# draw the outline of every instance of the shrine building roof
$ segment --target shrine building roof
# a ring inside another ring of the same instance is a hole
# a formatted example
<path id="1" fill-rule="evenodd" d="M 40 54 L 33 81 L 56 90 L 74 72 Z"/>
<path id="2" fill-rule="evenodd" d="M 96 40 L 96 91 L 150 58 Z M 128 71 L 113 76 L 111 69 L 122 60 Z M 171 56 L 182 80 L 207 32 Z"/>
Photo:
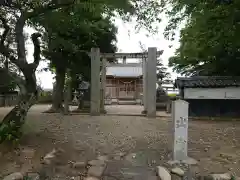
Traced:
<path id="1" fill-rule="evenodd" d="M 140 63 L 130 63 L 126 64 L 108 64 L 106 68 L 106 76 L 121 77 L 141 77 L 143 75 L 142 70 L 142 64 Z"/>

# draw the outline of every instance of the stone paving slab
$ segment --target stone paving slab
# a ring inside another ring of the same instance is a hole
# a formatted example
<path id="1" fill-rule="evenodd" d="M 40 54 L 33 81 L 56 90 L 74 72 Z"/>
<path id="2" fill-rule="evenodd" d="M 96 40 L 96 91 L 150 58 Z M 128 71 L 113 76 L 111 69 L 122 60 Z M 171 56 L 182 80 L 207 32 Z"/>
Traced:
<path id="1" fill-rule="evenodd" d="M 89 176 L 97 177 L 101 177 L 105 169 L 105 166 L 93 166 L 89 168 L 88 173 Z"/>
<path id="2" fill-rule="evenodd" d="M 124 179 L 141 180 L 148 180 L 153 179 L 154 176 L 156 180 L 157 179 L 157 175 L 156 177 L 154 169 L 147 168 L 141 167 L 129 167 L 127 168 L 121 168 L 120 171 L 122 175 L 122 176 Z"/>
<path id="3" fill-rule="evenodd" d="M 113 177 L 114 177 L 120 180 L 149 180 L 155 180 L 156 174 L 155 168 L 151 168 L 142 166 L 137 167 L 137 166 L 128 165 L 124 164 L 127 162 L 119 161 L 115 161 L 113 162 L 108 162 L 107 167 L 105 170 L 104 175 L 106 177 L 105 179 L 109 180 Z"/>
<path id="4" fill-rule="evenodd" d="M 107 113 L 107 115 L 114 115 L 131 116 L 144 116 L 146 115 L 142 114 L 143 108 L 143 106 L 137 105 L 109 105 L 105 106 Z M 156 116 L 161 117 L 169 117 L 172 115 L 170 114 L 169 114 L 164 111 L 157 111 L 156 114 Z"/>

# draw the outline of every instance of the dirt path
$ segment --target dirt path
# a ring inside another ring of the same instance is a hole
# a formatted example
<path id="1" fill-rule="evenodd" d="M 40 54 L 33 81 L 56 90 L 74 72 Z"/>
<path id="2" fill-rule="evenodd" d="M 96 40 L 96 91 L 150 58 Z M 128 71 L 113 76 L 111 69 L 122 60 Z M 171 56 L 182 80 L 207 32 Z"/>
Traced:
<path id="1" fill-rule="evenodd" d="M 133 116 L 129 117 L 113 116 L 106 116 L 94 117 L 77 115 L 67 116 L 62 116 L 58 114 L 47 114 L 39 113 L 47 109 L 47 106 L 34 106 L 28 116 L 25 128 L 25 134 L 20 144 L 24 148 L 34 149 L 34 155 L 30 160 L 22 155 L 27 151 L 21 152 L 11 151 L 1 146 L 2 155 L 0 165 L 0 174 L 3 176 L 12 172 L 21 171 L 30 171 L 39 168 L 40 160 L 45 154 L 49 152 L 55 147 L 61 147 L 65 152 L 61 158 L 59 164 L 66 164 L 70 161 L 85 161 L 95 159 L 99 155 L 114 156 L 120 152 L 125 152 L 124 161 L 111 164 L 107 171 L 110 173 L 119 168 L 129 164 L 140 169 L 135 171 L 143 172 L 143 169 L 154 168 L 158 165 L 165 164 L 170 158 L 171 147 L 172 145 L 170 133 L 170 120 L 162 118 L 150 119 Z M 240 148 L 239 144 L 240 140 L 240 122 L 218 122 L 192 121 L 189 125 L 189 156 L 199 160 L 198 166 L 193 170 L 197 172 L 207 172 L 222 173 L 230 171 L 240 177 Z M 6 109 L 0 109 L 1 114 L 6 113 Z"/>

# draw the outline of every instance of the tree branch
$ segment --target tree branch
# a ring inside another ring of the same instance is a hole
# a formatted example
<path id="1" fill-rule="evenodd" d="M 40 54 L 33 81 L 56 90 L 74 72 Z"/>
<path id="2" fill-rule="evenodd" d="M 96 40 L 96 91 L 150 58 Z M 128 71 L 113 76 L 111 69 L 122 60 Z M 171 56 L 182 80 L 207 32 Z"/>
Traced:
<path id="1" fill-rule="evenodd" d="M 24 67 L 25 65 L 26 64 L 20 61 L 19 62 L 17 58 L 15 58 L 14 54 L 13 56 L 13 51 L 9 48 L 8 48 L 5 46 L 1 44 L 0 45 L 0 53 L 6 57 L 14 64 L 20 68 L 22 70 Z"/>
<path id="2" fill-rule="evenodd" d="M 4 31 L 2 35 L 1 34 L 0 47 L 0 53 L 9 59 L 12 63 L 16 64 L 19 68 L 22 68 L 22 66 L 18 60 L 14 57 L 13 52 L 12 50 L 4 45 L 4 43 L 10 30 L 10 28 L 8 24 L 7 25 L 7 20 L 2 16 L 0 16 L 0 21 L 1 19 L 4 29 Z"/>
<path id="3" fill-rule="evenodd" d="M 33 9 L 33 11 L 32 12 L 28 12 L 27 15 L 28 18 L 32 18 L 38 16 L 40 16 L 45 13 L 49 11 L 50 11 L 64 7 L 71 5 L 75 3 L 75 0 L 70 0 L 72 1 L 64 3 L 61 3 L 57 4 L 59 3 L 54 4 L 51 2 L 46 5 L 44 5 L 40 7 Z"/>
<path id="4" fill-rule="evenodd" d="M 41 34 L 39 33 L 33 33 L 31 36 L 32 41 L 34 45 L 34 52 L 33 57 L 34 55 L 34 61 L 35 69 L 37 68 L 39 64 L 41 51 L 40 48 L 40 44 L 39 37 L 41 37 Z"/>
<path id="5" fill-rule="evenodd" d="M 36 16 L 40 16 L 48 11 L 50 11 L 66 6 L 68 6 L 74 3 L 75 1 L 76 0 L 71 0 L 71 1 L 67 3 L 53 4 L 52 2 L 47 4 L 48 5 L 43 5 L 37 8 L 33 9 L 33 11 L 29 12 L 21 12 L 21 14 L 18 20 L 17 21 L 15 29 L 16 34 L 17 52 L 18 56 L 18 60 L 21 61 L 27 62 L 26 59 L 25 43 L 24 39 L 23 30 L 25 23 L 26 20 L 32 18 Z M 36 65 L 38 65 L 39 61 L 37 57 L 37 47 L 35 47 L 36 53 L 34 53 L 34 59 L 36 56 L 36 59 L 35 59 L 37 63 Z M 37 43 L 39 35 L 34 35 L 36 42 Z M 40 52 L 40 47 L 39 50 Z"/>
<path id="6" fill-rule="evenodd" d="M 25 1 L 27 2 L 19 2 L 17 1 L 13 2 L 13 0 L 4 0 L 4 1 L 0 3 L 0 8 L 1 6 L 6 7 L 17 10 L 21 10 L 22 8 L 22 7 L 26 6 L 30 6 L 31 4 L 32 3 Z"/>
<path id="7" fill-rule="evenodd" d="M 15 29 L 16 37 L 17 50 L 18 60 L 19 61 L 27 62 L 26 60 L 26 56 L 25 41 L 24 37 L 23 30 L 25 24 L 26 18 L 25 14 L 22 12 L 18 20 L 17 20 Z"/>

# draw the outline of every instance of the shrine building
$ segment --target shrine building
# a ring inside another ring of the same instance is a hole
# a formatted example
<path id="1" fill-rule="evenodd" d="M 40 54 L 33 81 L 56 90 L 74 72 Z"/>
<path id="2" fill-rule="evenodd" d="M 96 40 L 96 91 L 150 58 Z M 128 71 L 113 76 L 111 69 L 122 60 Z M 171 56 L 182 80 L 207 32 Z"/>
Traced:
<path id="1" fill-rule="evenodd" d="M 126 58 L 122 63 L 112 64 L 107 64 L 106 69 L 106 89 L 105 93 L 106 97 L 107 98 L 111 100 L 111 104 L 141 104 L 142 100 L 143 86 L 143 70 L 142 63 L 126 63 Z"/>

